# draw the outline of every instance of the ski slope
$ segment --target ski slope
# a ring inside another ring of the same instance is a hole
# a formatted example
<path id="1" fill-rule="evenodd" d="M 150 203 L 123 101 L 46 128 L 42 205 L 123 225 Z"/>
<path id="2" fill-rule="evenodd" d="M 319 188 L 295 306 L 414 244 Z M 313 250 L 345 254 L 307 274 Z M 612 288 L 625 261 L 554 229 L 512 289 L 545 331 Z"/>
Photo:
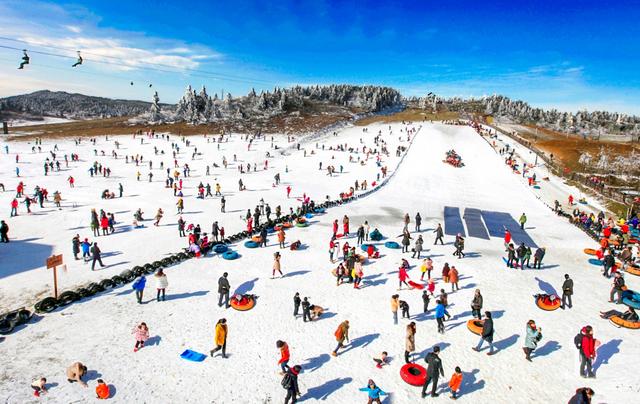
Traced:
<path id="1" fill-rule="evenodd" d="M 307 247 L 297 251 L 281 250 L 284 277 L 271 280 L 272 254 L 278 250 L 276 235 L 270 236 L 267 249 L 246 249 L 241 242 L 233 247 L 242 257 L 228 262 L 214 255 L 168 267 L 167 302 L 156 302 L 154 280 L 149 276 L 143 305 L 138 305 L 129 284 L 48 314 L 12 334 L 0 346 L 4 364 L 0 378 L 0 399 L 9 403 L 29 402 L 31 380 L 44 375 L 54 385 L 44 402 L 91 402 L 97 377 L 112 385 L 113 402 L 171 402 L 258 403 L 283 402 L 286 391 L 280 386 L 277 340 L 287 341 L 291 351 L 290 365 L 301 364 L 301 402 L 365 402 L 366 394 L 358 391 L 371 378 L 388 394 L 385 403 L 420 402 L 420 388 L 403 383 L 398 373 L 403 361 L 406 319 L 394 326 L 390 309 L 390 296 L 395 293 L 408 302 L 417 327 L 415 359 L 419 364 L 434 345 L 440 345 L 445 377 L 439 380 L 440 397 L 429 401 L 449 402 L 446 385 L 456 365 L 464 371 L 460 401 L 477 403 L 566 402 L 578 387 L 589 386 L 596 390 L 595 402 L 630 403 L 639 391 L 634 375 L 640 368 L 635 359 L 640 352 L 634 331 L 615 328 L 597 312 L 620 307 L 607 303 L 610 284 L 581 250 L 594 244 L 586 235 L 552 213 L 471 127 L 419 123 L 408 125 L 418 133 L 408 142 L 405 125 L 370 125 L 367 132 L 354 126 L 301 144 L 300 151 L 282 135 L 273 141 L 285 155 L 273 151 L 270 140 L 256 141 L 250 152 L 238 134 L 218 150 L 203 137 L 191 137 L 192 147 L 181 144 L 180 163 L 189 163 L 193 175 L 185 181 L 185 219 L 209 232 L 213 220 L 218 220 L 230 235 L 245 228 L 240 218 L 262 198 L 273 207 L 280 204 L 285 212 L 298 201 L 287 200 L 284 188 L 290 183 L 296 198 L 305 193 L 319 202 L 345 191 L 358 179 L 372 182 L 379 171 L 371 157 L 365 165 L 348 162 L 349 153 L 328 151 L 334 145 L 373 146 L 373 137 L 381 131 L 391 155 L 381 162 L 391 170 L 391 179 L 375 193 L 312 218 L 310 227 L 287 230 L 287 243 L 298 239 Z M 186 240 L 177 236 L 174 193 L 164 187 L 164 172 L 157 167 L 161 159 L 153 155 L 153 145 L 169 150 L 162 140 L 119 137 L 76 146 L 73 141 L 58 142 L 61 154 L 79 151 L 82 162 L 70 164 L 70 169 L 44 178 L 41 167 L 44 155 L 30 154 L 31 144 L 9 143 L 10 155 L 2 154 L 0 176 L 8 191 L 0 195 L 0 205 L 8 208 L 16 182 L 13 152 L 25 160 L 20 164 L 29 193 L 36 184 L 63 193 L 63 209 L 32 207 L 35 213 L 10 219 L 12 243 L 0 246 L 0 294 L 4 309 L 30 303 L 50 292 L 51 274 L 41 267 L 50 253 L 63 253 L 68 266 L 60 281 L 62 290 L 114 274 L 186 248 Z M 452 236 L 445 236 L 445 246 L 433 246 L 433 229 L 442 222 L 444 206 L 508 213 L 516 219 L 525 211 L 528 217 L 526 232 L 540 246 L 548 248 L 542 270 L 507 270 L 501 260 L 504 250 L 501 238 L 466 238 L 466 259 L 453 258 Z M 411 263 L 410 278 L 419 279 L 419 260 L 381 245 L 388 240 L 399 241 L 405 212 L 413 218 L 420 211 L 426 254 L 433 258 L 437 290 L 451 287 L 441 282 L 441 266 L 447 261 L 460 271 L 460 290 L 449 295 L 451 320 L 446 322 L 446 334 L 437 334 L 433 314 L 420 314 L 422 303 L 419 290 L 398 290 L 397 268 L 403 256 Z M 388 238 L 378 245 L 382 257 L 365 264 L 363 288 L 355 291 L 348 283 L 337 287 L 327 252 L 332 220 L 349 215 L 352 233 L 366 220 Z M 104 253 L 105 269 L 93 272 L 80 261 L 72 261 L 70 240 L 77 233 L 90 238 L 89 221 L 91 207 L 117 213 L 116 234 L 96 238 Z M 479 338 L 466 330 L 474 289 L 481 288 L 485 308 L 494 314 L 496 356 L 472 351 Z M 572 339 L 586 323 L 594 326 L 594 336 L 601 342 L 596 363 L 597 379 L 582 380 L 578 373 L 578 355 Z M 574 309 L 544 312 L 534 304 L 533 294 L 560 289 L 565 272 L 575 281 Z M 233 291 L 258 295 L 256 307 L 246 313 L 217 307 L 217 278 L 226 270 Z M 224 316 L 228 324 L 227 359 L 209 357 L 202 363 L 185 362 L 179 356 L 186 348 L 205 353 L 213 348 L 214 324 Z M 270 150 L 269 169 L 241 176 L 249 190 L 238 192 L 238 168 L 216 169 L 206 178 L 203 166 L 233 156 L 260 167 Z M 324 316 L 310 324 L 292 317 L 294 292 L 327 309 Z M 522 353 L 527 320 L 534 319 L 545 335 L 529 364 Z M 194 199 L 197 182 L 220 182 L 227 201 L 227 213 L 221 215 L 218 198 Z M 76 360 L 89 366 L 89 389 L 66 383 L 64 370 Z M 150 220 L 159 206 L 166 212 L 159 228 L 146 221 L 144 229 L 131 229 L 131 215 L 139 206 Z M 330 355 L 335 346 L 334 329 L 348 318 L 352 343 L 335 358 Z M 108 157 L 96 157 L 113 171 L 111 179 L 88 177 L 94 147 Z M 151 341 L 136 354 L 131 329 L 142 320 L 149 324 Z M 146 182 L 147 165 L 124 164 L 124 153 L 154 159 L 154 182 Z M 442 162 L 446 151 L 452 149 L 462 156 L 465 167 L 456 168 Z M 124 185 L 125 197 L 106 201 L 99 198 L 105 187 L 115 192 L 119 181 Z M 331 178 L 318 168 L 318 162 L 344 167 L 344 173 Z M 378 370 L 372 358 L 384 350 L 392 357 L 390 365 Z M 119 160 L 109 158 L 115 138 L 122 143 Z M 394 155 L 398 144 L 410 148 L 404 157 Z M 274 173 L 281 173 L 283 184 L 272 188 Z M 626 276 L 630 289 L 638 289 L 638 280 Z M 77 186 L 71 191 L 65 181 L 72 174 Z M 194 146 L 204 154 L 191 161 Z M 143 174 L 140 182 L 135 179 L 137 169 Z"/>

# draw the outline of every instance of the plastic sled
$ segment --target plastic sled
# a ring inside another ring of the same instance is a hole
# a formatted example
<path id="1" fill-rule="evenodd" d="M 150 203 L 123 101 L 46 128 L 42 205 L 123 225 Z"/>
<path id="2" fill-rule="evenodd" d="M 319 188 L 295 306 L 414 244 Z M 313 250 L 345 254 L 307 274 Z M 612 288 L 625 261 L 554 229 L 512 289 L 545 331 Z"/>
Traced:
<path id="1" fill-rule="evenodd" d="M 591 258 L 587 260 L 590 264 L 599 266 L 603 265 L 603 261 L 599 260 L 596 258 Z"/>
<path id="2" fill-rule="evenodd" d="M 408 284 L 412 287 L 416 289 L 422 290 L 424 287 L 424 285 L 422 284 L 417 283 L 413 281 L 408 281 Z"/>
<path id="3" fill-rule="evenodd" d="M 197 362 L 201 362 L 205 360 L 206 359 L 206 355 L 187 349 L 179 356 L 182 358 L 189 361 Z"/>

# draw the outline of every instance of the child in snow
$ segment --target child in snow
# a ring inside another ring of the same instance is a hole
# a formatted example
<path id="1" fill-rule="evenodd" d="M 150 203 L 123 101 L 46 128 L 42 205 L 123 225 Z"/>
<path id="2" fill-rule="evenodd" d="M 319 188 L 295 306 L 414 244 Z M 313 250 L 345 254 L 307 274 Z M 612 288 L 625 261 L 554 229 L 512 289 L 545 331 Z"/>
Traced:
<path id="1" fill-rule="evenodd" d="M 410 318 L 409 311 L 409 306 L 407 302 L 400 299 L 399 306 L 402 312 L 402 318 L 406 318 L 405 317 L 408 319 Z"/>
<path id="2" fill-rule="evenodd" d="M 456 366 L 455 368 L 455 372 L 452 376 L 449 382 L 449 387 L 451 390 L 452 394 L 450 398 L 455 400 L 459 397 L 458 396 L 461 384 L 463 379 L 463 375 L 461 371 L 460 367 Z"/>
<path id="3" fill-rule="evenodd" d="M 149 336 L 149 331 L 147 326 L 145 322 L 142 322 L 133 329 L 131 333 L 135 335 L 136 343 L 134 348 L 134 352 L 136 352 L 144 346 L 144 342 L 148 340 Z"/>
<path id="4" fill-rule="evenodd" d="M 98 384 L 95 390 L 97 398 L 100 399 L 107 399 L 110 397 L 110 393 L 109 386 L 105 383 L 103 379 L 98 379 L 97 382 Z"/>
<path id="5" fill-rule="evenodd" d="M 358 390 L 362 391 L 367 392 L 369 397 L 368 404 L 375 403 L 381 404 L 380 397 L 388 394 L 382 390 L 378 387 L 376 385 L 374 381 L 370 379 L 368 383 L 367 387 L 361 388 Z"/>
<path id="6" fill-rule="evenodd" d="M 424 290 L 422 294 L 423 306 L 423 313 L 428 313 L 428 305 L 430 300 L 429 295 L 427 290 Z"/>
<path id="7" fill-rule="evenodd" d="M 380 356 L 376 358 L 375 356 L 372 361 L 376 362 L 376 367 L 380 369 L 381 369 L 383 365 L 387 365 L 387 357 L 388 355 L 386 351 L 383 351 Z"/>
<path id="8" fill-rule="evenodd" d="M 45 394 L 47 393 L 46 386 L 47 379 L 43 377 L 39 379 L 34 381 L 31 385 L 31 386 L 34 391 L 34 396 L 39 398 L 41 394 Z"/>
<path id="9" fill-rule="evenodd" d="M 275 343 L 280 352 L 280 358 L 278 362 L 282 370 L 281 374 L 284 375 L 289 368 L 288 363 L 290 358 L 290 354 L 288 344 L 283 341 L 279 340 Z"/>
<path id="10" fill-rule="evenodd" d="M 429 278 L 427 288 L 428 292 L 432 295 L 430 296 L 434 296 L 435 286 L 435 282 L 433 278 Z"/>

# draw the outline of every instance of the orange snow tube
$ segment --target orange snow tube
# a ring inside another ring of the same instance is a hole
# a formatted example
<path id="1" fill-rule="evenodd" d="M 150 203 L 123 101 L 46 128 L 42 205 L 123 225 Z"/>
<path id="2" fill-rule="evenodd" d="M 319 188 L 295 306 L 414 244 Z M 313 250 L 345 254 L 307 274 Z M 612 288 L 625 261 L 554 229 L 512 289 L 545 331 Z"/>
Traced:
<path id="1" fill-rule="evenodd" d="M 594 249 L 588 248 L 586 248 L 583 250 L 585 254 L 590 255 L 596 255 L 596 250 Z"/>
<path id="2" fill-rule="evenodd" d="M 625 320 L 618 316 L 613 315 L 615 316 L 610 317 L 609 319 L 613 324 L 618 326 L 621 327 L 632 329 L 640 329 L 640 321 L 633 321 Z"/>
<path id="3" fill-rule="evenodd" d="M 425 368 L 420 365 L 412 363 L 407 363 L 401 367 L 400 371 L 400 375 L 403 381 L 411 385 L 416 386 L 423 386 L 426 380 L 427 374 Z"/>
<path id="4" fill-rule="evenodd" d="M 251 240 L 257 243 L 261 243 L 262 241 L 262 237 L 258 235 L 256 235 L 252 237 Z"/>
<path id="5" fill-rule="evenodd" d="M 240 311 L 247 311 L 251 309 L 255 306 L 255 299 L 253 295 L 234 295 L 230 300 L 230 304 L 233 309 Z"/>
<path id="6" fill-rule="evenodd" d="M 477 335 L 481 335 L 484 322 L 484 320 L 470 319 L 472 320 L 468 320 L 467 324 L 467 328 L 473 333 Z"/>
<path id="7" fill-rule="evenodd" d="M 281 225 L 278 225 L 274 227 L 275 232 L 276 231 L 279 231 L 281 228 L 286 229 L 288 229 L 292 227 L 293 226 L 290 222 L 286 222 Z"/>
<path id="8" fill-rule="evenodd" d="M 627 266 L 626 268 L 626 272 L 637 276 L 640 276 L 640 269 L 639 267 L 631 266 Z"/>
<path id="9" fill-rule="evenodd" d="M 557 295 L 552 295 L 556 298 L 552 299 L 550 295 L 538 295 L 536 298 L 536 305 L 543 310 L 548 311 L 553 311 L 557 309 L 561 306 L 561 300 Z"/>

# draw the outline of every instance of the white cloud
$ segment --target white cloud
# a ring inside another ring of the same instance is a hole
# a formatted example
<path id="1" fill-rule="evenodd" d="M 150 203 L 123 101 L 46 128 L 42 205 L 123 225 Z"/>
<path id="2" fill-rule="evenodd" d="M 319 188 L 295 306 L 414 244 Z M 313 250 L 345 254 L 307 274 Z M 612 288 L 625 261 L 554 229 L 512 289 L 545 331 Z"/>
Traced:
<path id="1" fill-rule="evenodd" d="M 63 27 L 70 31 L 74 33 L 81 33 L 82 31 L 82 30 L 79 26 L 73 25 L 63 25 Z"/>

